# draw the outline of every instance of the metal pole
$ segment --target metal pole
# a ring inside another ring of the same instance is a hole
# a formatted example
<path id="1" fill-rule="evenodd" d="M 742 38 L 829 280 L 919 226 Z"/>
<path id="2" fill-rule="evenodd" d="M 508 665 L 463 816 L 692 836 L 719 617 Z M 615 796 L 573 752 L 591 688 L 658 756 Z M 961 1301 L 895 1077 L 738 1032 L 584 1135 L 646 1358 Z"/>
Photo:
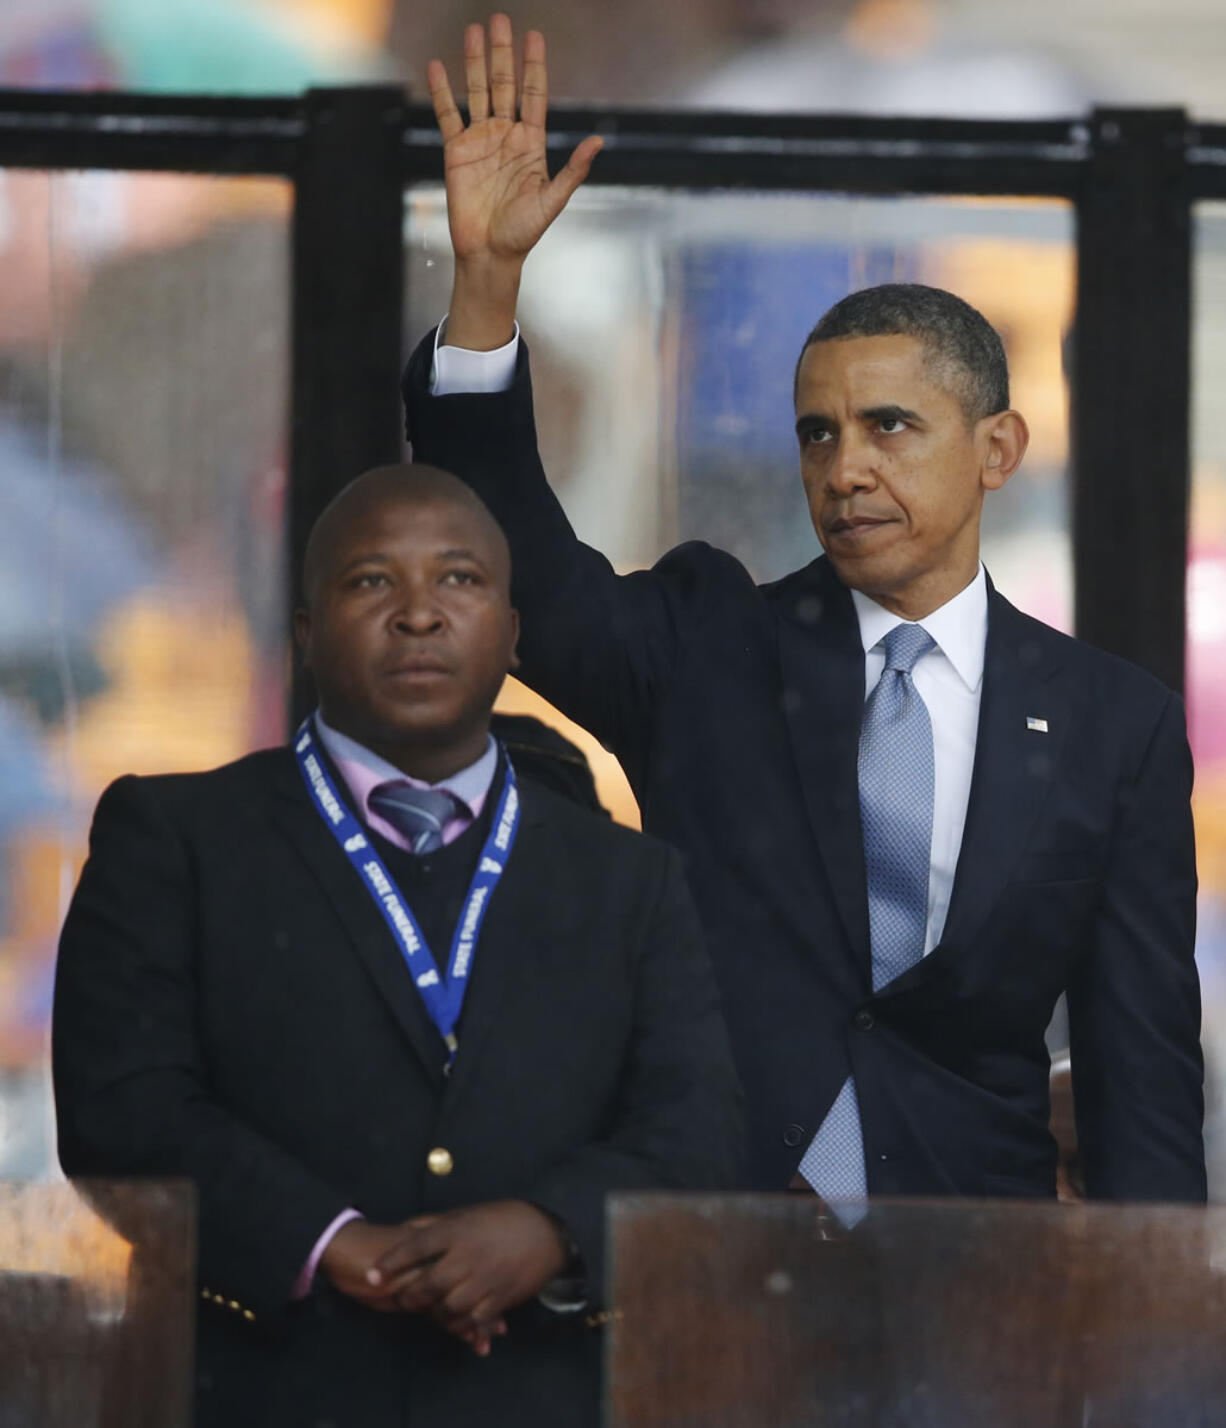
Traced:
<path id="1" fill-rule="evenodd" d="M 302 559 L 311 524 L 332 496 L 348 481 L 369 467 L 398 460 L 402 449 L 399 380 L 402 355 L 403 255 L 403 203 L 400 156 L 404 95 L 394 87 L 310 90 L 305 103 L 306 130 L 298 152 L 293 229 L 292 353 L 293 357 L 288 572 L 291 608 L 297 603 Z M 291 719 L 296 723 L 311 705 L 312 693 L 303 672 L 296 667 L 291 690 Z"/>
<path id="2" fill-rule="evenodd" d="M 1182 690 L 1184 678 L 1186 551 L 1189 503 L 1190 304 L 1191 300 L 1190 194 L 1185 154 L 1188 126 L 1183 110 L 1103 110 L 1092 117 L 1093 151 L 1078 209 L 1078 296 L 1072 366 L 1073 521 L 1076 627 L 1080 637 L 1140 664 L 1175 689 Z"/>

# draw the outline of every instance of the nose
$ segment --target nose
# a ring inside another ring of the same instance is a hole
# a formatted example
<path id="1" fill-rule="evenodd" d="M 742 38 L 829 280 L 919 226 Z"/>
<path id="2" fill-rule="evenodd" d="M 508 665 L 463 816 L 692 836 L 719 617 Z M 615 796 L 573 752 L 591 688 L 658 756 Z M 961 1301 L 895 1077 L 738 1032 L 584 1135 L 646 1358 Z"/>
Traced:
<path id="1" fill-rule="evenodd" d="M 838 497 L 845 497 L 874 487 L 876 483 L 874 447 L 855 427 L 841 431 L 835 450 L 829 453 L 823 483 L 828 493 Z"/>
<path id="2" fill-rule="evenodd" d="M 419 635 L 432 633 L 443 627 L 444 619 L 441 606 L 435 597 L 435 587 L 431 581 L 407 581 L 402 590 L 402 594 L 392 613 L 393 626 L 401 633 Z"/>

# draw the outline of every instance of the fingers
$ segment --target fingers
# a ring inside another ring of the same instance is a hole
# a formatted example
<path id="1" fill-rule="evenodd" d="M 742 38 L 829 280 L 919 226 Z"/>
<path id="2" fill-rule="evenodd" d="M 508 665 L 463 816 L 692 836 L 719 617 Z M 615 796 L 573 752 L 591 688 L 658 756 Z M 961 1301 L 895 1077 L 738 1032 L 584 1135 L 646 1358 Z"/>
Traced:
<path id="1" fill-rule="evenodd" d="M 488 1355 L 492 1339 L 507 1334 L 506 1322 L 498 1310 L 499 1301 L 480 1281 L 478 1276 L 472 1276 L 458 1284 L 450 1293 L 431 1307 L 429 1315 L 442 1329 L 465 1342 L 482 1358 Z"/>
<path id="2" fill-rule="evenodd" d="M 490 72 L 494 117 L 514 122 L 516 106 L 516 86 L 512 29 L 510 19 L 504 14 L 498 13 L 491 16 L 489 27 L 490 35 Z"/>
<path id="3" fill-rule="evenodd" d="M 379 1258 L 366 1273 L 367 1282 L 374 1286 L 385 1285 L 410 1270 L 436 1258 L 444 1252 L 448 1243 L 446 1228 L 438 1220 L 412 1226 L 405 1226 L 404 1236 Z"/>
<path id="4" fill-rule="evenodd" d="M 546 123 L 548 92 L 545 39 L 539 31 L 531 30 L 524 35 L 524 58 L 523 81 L 521 100 L 521 118 L 526 126 L 544 128 Z"/>
<path id="5" fill-rule="evenodd" d="M 396 1281 L 389 1281 L 388 1292 L 402 1310 L 416 1313 L 440 1310 L 443 1301 L 469 1278 L 470 1270 L 466 1265 L 456 1262 L 456 1257 L 445 1257 L 431 1264 L 412 1269 Z"/>
<path id="6" fill-rule="evenodd" d="M 476 1323 L 469 1322 L 466 1326 L 457 1327 L 453 1324 L 444 1326 L 472 1348 L 475 1354 L 481 1357 L 488 1357 L 493 1339 L 507 1335 L 507 1326 L 505 1320 L 499 1316 Z"/>
<path id="7" fill-rule="evenodd" d="M 464 43 L 465 53 L 465 65 L 470 121 L 475 123 L 489 118 L 489 89 L 486 65 L 484 29 L 479 25 L 473 24 L 466 27 Z"/>
<path id="8" fill-rule="evenodd" d="M 499 1311 L 497 1297 L 491 1294 L 487 1294 L 472 1307 L 467 1317 L 469 1325 L 474 1329 L 483 1329 L 491 1333 L 506 1334 L 506 1324 Z"/>
<path id="9" fill-rule="evenodd" d="M 427 67 L 427 83 L 434 111 L 444 143 L 464 131 L 464 123 L 454 99 L 444 65 L 439 60 L 432 60 Z"/>
<path id="10" fill-rule="evenodd" d="M 432 1304 L 445 1289 L 425 1286 L 423 1282 L 432 1269 L 438 1264 L 439 1259 L 435 1258 L 417 1264 L 402 1272 L 384 1275 L 381 1282 L 380 1291 L 385 1296 L 404 1301 L 405 1307 L 411 1302 L 417 1307 Z"/>
<path id="11" fill-rule="evenodd" d="M 470 1335 L 484 1335 L 488 1338 L 504 1336 L 507 1331 L 505 1319 L 498 1310 L 498 1301 L 493 1295 L 486 1295 L 468 1314 L 458 1321 L 458 1327 L 453 1327 L 453 1331 L 466 1338 Z"/>
<path id="12" fill-rule="evenodd" d="M 442 1298 L 433 1305 L 429 1311 L 432 1318 L 450 1333 L 468 1341 L 475 1335 L 498 1336 L 506 1334 L 506 1324 L 502 1313 L 505 1296 L 492 1288 L 486 1279 L 477 1272 L 463 1278 Z"/>
<path id="13" fill-rule="evenodd" d="M 583 140 L 572 153 L 567 163 L 557 174 L 550 183 L 544 194 L 544 200 L 552 221 L 563 209 L 575 191 L 587 177 L 593 161 L 603 146 L 603 138 L 594 134 Z"/>

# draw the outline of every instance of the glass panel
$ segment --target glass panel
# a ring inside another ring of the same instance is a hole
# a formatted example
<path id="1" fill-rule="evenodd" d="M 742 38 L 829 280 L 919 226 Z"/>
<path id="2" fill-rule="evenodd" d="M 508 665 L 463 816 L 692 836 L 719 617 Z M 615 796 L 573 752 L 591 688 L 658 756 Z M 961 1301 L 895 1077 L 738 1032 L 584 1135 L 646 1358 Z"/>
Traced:
<path id="1" fill-rule="evenodd" d="M 614 1196 L 611 1211 L 612 1328 L 608 1354 L 608 1428 L 868 1428 L 872 1425 L 924 1428 L 983 1425 L 993 1428 L 1107 1424 L 1144 1428 L 1203 1428 L 1226 1421 L 1226 1209 L 1009 1202 L 878 1202 L 849 1230 L 810 1196 L 706 1197 Z"/>
<path id="2" fill-rule="evenodd" d="M 1194 803 L 1200 884 L 1197 951 L 1203 994 L 1203 1036 L 1206 1058 L 1206 1146 L 1212 1199 L 1226 1200 L 1226 204 L 1202 204 L 1196 210 L 1193 324 L 1193 390 L 1192 499 L 1187 596 L 1188 605 L 1187 688 L 1189 731 L 1196 768 Z"/>
<path id="3" fill-rule="evenodd" d="M 708 195 L 592 188 L 581 192 L 528 265 L 521 304 L 523 328 L 532 346 L 537 409 L 545 465 L 577 530 L 625 570 L 650 563 L 680 539 L 702 538 L 735 552 L 759 580 L 773 579 L 811 559 L 817 548 L 799 485 L 791 403 L 793 369 L 805 335 L 826 307 L 854 288 L 889 280 L 924 281 L 956 291 L 982 310 L 1003 334 L 1013 375 L 1013 400 L 1030 422 L 1033 443 L 1022 474 L 986 504 L 984 558 L 999 588 L 1022 608 L 1064 629 L 1071 625 L 1071 570 L 1066 510 L 1067 408 L 1061 346 L 1073 309 L 1072 210 L 1058 202 L 846 198 L 745 193 Z M 441 188 L 425 184 L 407 194 L 407 333 L 416 341 L 446 310 L 452 270 Z M 589 744 L 600 767 L 602 792 L 621 817 L 633 817 L 633 803 L 606 754 Z M 515 691 L 517 708 L 532 697 Z"/>
<path id="4" fill-rule="evenodd" d="M 0 172 L 0 1178 L 46 1174 L 54 1162 L 45 1057 L 56 937 L 84 854 L 91 811 L 104 785 L 121 774 L 210 767 L 283 736 L 286 627 L 282 575 L 286 429 L 289 188 L 283 183 L 154 175 Z"/>

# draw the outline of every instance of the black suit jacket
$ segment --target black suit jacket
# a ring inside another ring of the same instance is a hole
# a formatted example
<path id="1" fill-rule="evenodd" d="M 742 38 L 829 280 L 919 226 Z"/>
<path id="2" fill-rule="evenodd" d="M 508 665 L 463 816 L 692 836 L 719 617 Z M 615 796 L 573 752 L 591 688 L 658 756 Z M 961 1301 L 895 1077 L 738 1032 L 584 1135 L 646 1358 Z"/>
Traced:
<path id="1" fill-rule="evenodd" d="M 567 1425 L 595 1422 L 599 1342 L 580 1316 L 553 1316 L 533 1301 L 509 1315 L 509 1333 L 484 1363 L 424 1320 L 365 1311 L 320 1283 L 307 1301 L 290 1305 L 291 1288 L 321 1231 L 348 1205 L 383 1223 L 496 1198 L 529 1198 L 566 1221 L 600 1297 L 604 1193 L 614 1188 L 722 1186 L 735 1178 L 739 1098 L 706 951 L 675 853 L 521 779 L 522 824 L 510 862 L 488 908 L 460 1028 L 461 1049 L 451 1077 L 443 1076 L 444 1051 L 377 908 L 311 804 L 290 750 L 270 750 L 207 774 L 119 780 L 99 802 L 88 859 L 62 933 L 52 1041 L 61 1162 L 71 1176 L 187 1176 L 198 1186 L 201 1305 L 199 1420 L 202 1424 L 510 1423 Z M 431 1147 L 449 1149 L 455 1168 L 444 1179 L 426 1169 Z"/>
<path id="2" fill-rule="evenodd" d="M 1090 1194 L 1121 1198 L 1204 1199 L 1199 984 L 1193 960 L 1195 869 L 1190 807 L 1191 763 L 1180 700 L 1140 670 L 1028 619 L 993 591 L 973 782 L 952 900 L 940 946 L 892 985 L 873 995 L 857 777 L 865 666 L 853 602 L 825 559 L 762 587 L 730 555 L 695 542 L 670 551 L 653 570 L 617 577 L 601 554 L 579 543 L 546 483 L 537 452 L 526 351 L 507 393 L 430 397 L 431 336 L 415 352 L 405 377 L 408 430 L 416 458 L 456 472 L 483 496 L 511 538 L 515 599 L 523 618 L 522 677 L 617 752 L 641 805 L 645 827 L 679 847 L 706 927 L 749 1108 L 752 1185 L 784 1186 L 847 1074 L 855 1072 L 872 1193 L 1054 1194 L 1055 1147 L 1048 1131 L 1048 1056 L 1043 1037 L 1059 993 L 1068 993 L 1078 1127 Z"/>

